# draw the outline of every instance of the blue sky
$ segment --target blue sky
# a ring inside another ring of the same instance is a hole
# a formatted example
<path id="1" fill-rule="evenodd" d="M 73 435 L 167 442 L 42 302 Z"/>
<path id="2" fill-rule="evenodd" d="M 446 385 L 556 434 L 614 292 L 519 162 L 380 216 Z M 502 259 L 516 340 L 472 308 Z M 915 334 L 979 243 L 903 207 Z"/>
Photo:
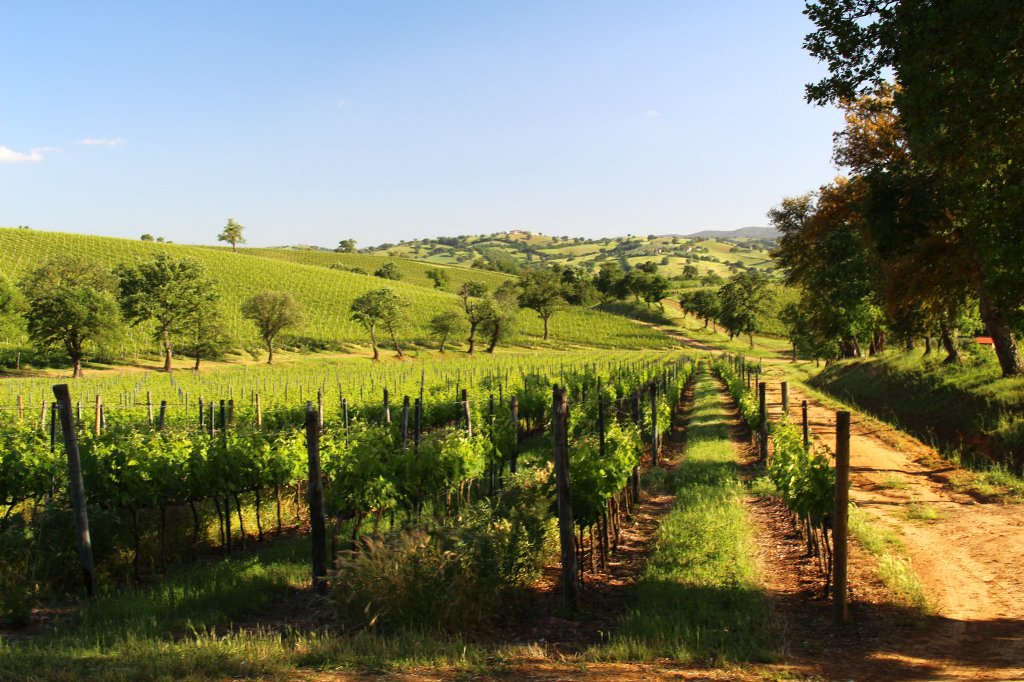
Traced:
<path id="1" fill-rule="evenodd" d="M 250 245 L 307 243 L 333 247 L 343 237 L 367 245 L 428 236 L 481 233 L 513 228 L 576 236 L 679 233 L 766 224 L 765 212 L 785 195 L 799 194 L 832 179 L 831 133 L 842 124 L 839 113 L 805 104 L 802 87 L 824 71 L 800 46 L 810 26 L 798 1 L 536 2 L 423 2 L 169 3 L 0 3 L 0 61 L 0 225 L 133 237 L 148 232 L 177 242 L 212 243 L 229 216 L 244 224 Z"/>

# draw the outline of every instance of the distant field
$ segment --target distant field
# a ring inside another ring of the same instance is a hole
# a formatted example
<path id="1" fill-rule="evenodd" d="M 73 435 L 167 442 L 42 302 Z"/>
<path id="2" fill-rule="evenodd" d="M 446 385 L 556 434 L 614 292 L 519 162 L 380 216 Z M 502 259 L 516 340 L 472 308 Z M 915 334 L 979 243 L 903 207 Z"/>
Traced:
<path id="1" fill-rule="evenodd" d="M 224 320 L 240 347 L 258 346 L 254 328 L 240 315 L 239 304 L 253 293 L 266 289 L 292 292 L 305 308 L 306 324 L 286 341 L 299 346 L 337 348 L 368 345 L 366 333 L 349 318 L 348 306 L 355 297 L 373 288 L 388 286 L 407 299 L 409 324 L 402 337 L 408 341 L 427 341 L 426 322 L 436 313 L 457 307 L 461 302 L 455 294 L 434 290 L 423 273 L 431 266 L 395 258 L 405 276 L 399 282 L 300 261 L 348 262 L 369 271 L 369 263 L 385 263 L 386 257 L 279 250 L 265 258 L 256 250 L 234 253 L 228 248 L 191 246 L 0 227 L 0 273 L 15 281 L 32 267 L 52 257 L 72 254 L 94 259 L 112 267 L 122 262 L 137 262 L 163 253 L 200 260 L 206 267 L 223 302 Z M 668 339 L 620 317 L 590 310 L 572 309 L 553 317 L 551 347 L 568 344 L 602 347 L 659 348 L 672 344 Z M 511 343 L 536 345 L 542 336 L 542 325 L 536 314 L 526 310 L 521 314 L 519 330 Z M 144 354 L 154 350 L 147 330 L 129 332 L 120 350 L 125 354 Z M 494 286 L 508 278 L 502 274 L 454 268 L 449 270 L 453 283 L 475 278 Z"/>

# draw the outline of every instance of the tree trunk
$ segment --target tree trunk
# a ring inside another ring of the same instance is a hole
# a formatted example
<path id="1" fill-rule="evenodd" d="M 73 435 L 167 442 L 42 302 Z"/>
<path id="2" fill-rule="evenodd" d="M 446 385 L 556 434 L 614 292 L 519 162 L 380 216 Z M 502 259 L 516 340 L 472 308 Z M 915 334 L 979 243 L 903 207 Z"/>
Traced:
<path id="1" fill-rule="evenodd" d="M 543 319 L 544 327 L 544 331 L 543 340 L 548 340 L 549 334 L 549 327 L 548 325 L 549 319 L 546 315 Z"/>
<path id="2" fill-rule="evenodd" d="M 1007 320 L 1004 312 L 993 303 L 984 287 L 979 287 L 979 306 L 982 320 L 992 338 L 995 349 L 1004 377 L 1024 373 L 1024 364 L 1012 330 Z"/>
<path id="3" fill-rule="evenodd" d="M 389 330 L 391 338 L 395 348 L 398 357 L 403 357 L 403 354 L 398 342 L 398 341 L 393 329 Z"/>
<path id="4" fill-rule="evenodd" d="M 268 365 L 272 364 L 273 358 L 273 344 L 272 340 L 267 340 L 268 352 Z"/>
<path id="5" fill-rule="evenodd" d="M 441 338 L 439 348 L 439 352 L 443 354 L 445 352 L 444 347 L 447 340 L 447 334 L 446 334 Z"/>
<path id="6" fill-rule="evenodd" d="M 709 318 L 704 318 L 704 329 L 707 329 L 709 322 Z"/>
<path id="7" fill-rule="evenodd" d="M 371 343 L 373 351 L 373 360 L 378 362 L 379 358 L 379 351 L 376 340 L 374 327 L 373 329 L 372 326 L 369 330 L 371 338 Z"/>
<path id="8" fill-rule="evenodd" d="M 471 322 L 471 326 L 470 333 L 468 340 L 469 348 L 468 346 L 467 354 L 473 354 L 475 346 L 475 339 L 476 333 L 477 323 Z"/>
<path id="9" fill-rule="evenodd" d="M 73 378 L 82 378 L 83 374 L 81 364 L 81 357 L 77 355 L 72 356 L 73 370 Z"/>
<path id="10" fill-rule="evenodd" d="M 751 349 L 754 349 L 755 346 L 752 332 L 748 333 L 748 334 L 750 346 Z"/>
<path id="11" fill-rule="evenodd" d="M 923 355 L 926 356 L 930 354 L 932 350 L 931 338 L 928 336 L 924 336 L 924 350 Z"/>
<path id="12" fill-rule="evenodd" d="M 957 348 L 950 334 L 947 324 L 944 321 L 940 323 L 940 337 L 943 347 L 947 353 L 947 355 L 942 364 L 946 365 L 953 364 L 961 364 L 961 359 Z"/>
<path id="13" fill-rule="evenodd" d="M 165 355 L 164 367 L 163 371 L 168 373 L 172 372 L 172 355 L 173 353 L 169 335 L 169 330 L 165 329 L 163 331 L 163 336 Z"/>
<path id="14" fill-rule="evenodd" d="M 198 373 L 200 369 L 201 353 L 198 347 L 195 352 L 196 358 L 195 357 L 194 373 Z"/>

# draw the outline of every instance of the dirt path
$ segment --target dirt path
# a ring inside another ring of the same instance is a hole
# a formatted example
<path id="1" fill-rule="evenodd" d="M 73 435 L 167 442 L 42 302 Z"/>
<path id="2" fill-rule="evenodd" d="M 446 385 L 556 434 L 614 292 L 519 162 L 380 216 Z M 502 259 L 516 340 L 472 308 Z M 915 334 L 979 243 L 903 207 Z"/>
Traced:
<path id="1" fill-rule="evenodd" d="M 925 622 L 921 636 L 911 637 L 878 654 L 937 669 L 940 679 L 1024 679 L 1024 600 L 1019 599 L 1024 587 L 1024 520 L 1021 507 L 981 502 L 948 488 L 947 471 L 924 465 L 921 460 L 937 458 L 936 453 L 911 437 L 876 422 L 860 420 L 854 412 L 851 429 L 851 500 L 877 524 L 891 529 L 902 539 L 915 573 L 936 613 Z M 800 401 L 808 400 L 810 431 L 831 448 L 835 441 L 835 412 L 797 390 L 790 389 L 790 419 L 800 420 Z M 776 419 L 781 415 L 781 387 L 774 368 L 767 367 L 769 413 Z"/>

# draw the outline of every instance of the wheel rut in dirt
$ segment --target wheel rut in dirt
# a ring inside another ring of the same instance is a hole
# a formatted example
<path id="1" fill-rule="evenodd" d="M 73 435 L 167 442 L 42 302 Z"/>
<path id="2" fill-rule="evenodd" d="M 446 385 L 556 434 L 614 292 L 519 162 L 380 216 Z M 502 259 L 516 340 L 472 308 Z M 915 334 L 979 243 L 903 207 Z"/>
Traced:
<path id="1" fill-rule="evenodd" d="M 935 613 L 919 624 L 919 636 L 907 638 L 894 657 L 937 666 L 942 677 L 972 679 L 1008 679 L 1024 677 L 1024 603 L 1017 597 L 1024 588 L 1024 520 L 1019 506 L 983 503 L 950 488 L 944 471 L 924 462 L 939 460 L 936 452 L 906 434 L 854 413 L 851 430 L 851 500 L 876 524 L 897 533 Z M 832 449 L 835 441 L 835 413 L 798 389 L 790 388 L 789 418 L 799 423 L 801 400 L 807 400 L 810 431 Z M 776 371 L 770 365 L 766 369 L 768 410 L 773 419 L 781 418 L 781 387 Z"/>

